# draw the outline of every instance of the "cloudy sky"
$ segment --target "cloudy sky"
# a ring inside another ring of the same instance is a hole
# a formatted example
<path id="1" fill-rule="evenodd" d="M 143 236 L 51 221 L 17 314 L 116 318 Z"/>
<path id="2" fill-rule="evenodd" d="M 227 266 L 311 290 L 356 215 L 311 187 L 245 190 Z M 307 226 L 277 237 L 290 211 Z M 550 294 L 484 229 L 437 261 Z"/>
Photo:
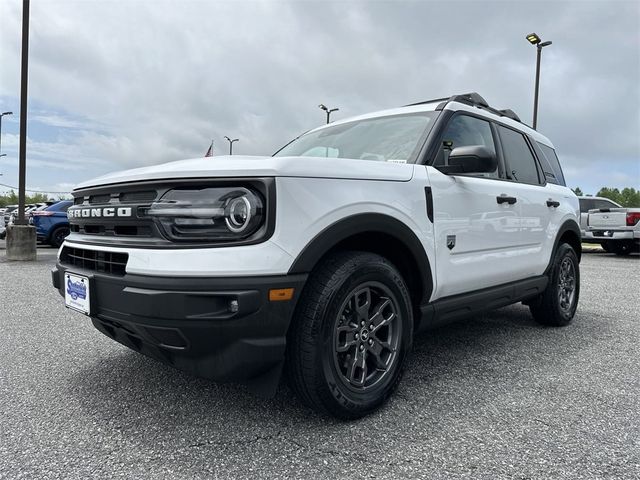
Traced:
<path id="1" fill-rule="evenodd" d="M 569 184 L 594 194 L 601 186 L 640 188 L 640 1 L 604 1 L 349 1 L 31 0 L 28 139 L 28 188 L 68 192 L 76 183 L 110 171 L 203 155 L 213 138 L 216 155 L 228 151 L 224 135 L 240 138 L 233 151 L 240 154 L 270 154 L 297 134 L 325 121 L 317 103 L 339 108 L 338 118 L 468 91 L 478 91 L 494 106 L 513 109 L 529 124 L 531 119 L 536 50 L 523 37 L 532 31 L 554 44 L 544 49 L 538 128 L 556 144 Z M 15 115 L 2 118 L 1 184 L 17 185 L 19 113 L 21 0 L 0 0 L 0 111 L 12 110 Z"/>

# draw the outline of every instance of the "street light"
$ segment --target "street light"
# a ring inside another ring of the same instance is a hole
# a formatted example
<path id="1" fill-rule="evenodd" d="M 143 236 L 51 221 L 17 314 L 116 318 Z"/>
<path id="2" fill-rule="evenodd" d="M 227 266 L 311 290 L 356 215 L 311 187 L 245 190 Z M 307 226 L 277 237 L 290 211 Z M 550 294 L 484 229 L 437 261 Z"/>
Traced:
<path id="1" fill-rule="evenodd" d="M 336 108 L 330 109 L 323 104 L 321 104 L 317 106 L 326 112 L 326 122 L 327 124 L 330 123 L 330 114 L 335 111 L 338 111 L 339 109 L 340 108 Z"/>
<path id="2" fill-rule="evenodd" d="M 537 125 L 538 99 L 539 91 L 539 86 L 540 68 L 542 48 L 550 45 L 553 43 L 550 41 L 542 42 L 541 38 L 535 33 L 531 33 L 526 36 L 526 38 L 532 45 L 536 46 L 537 50 L 536 74 L 535 87 L 534 100 L 533 123 L 533 129 L 536 129 Z"/>
<path id="3" fill-rule="evenodd" d="M 2 121 L 2 117 L 6 115 L 11 115 L 14 113 L 10 111 L 8 111 L 0 114 L 0 153 L 1 151 L 1 131 Z"/>
<path id="4" fill-rule="evenodd" d="M 232 154 L 233 143 L 239 141 L 239 139 L 238 138 L 234 139 L 229 138 L 228 136 L 224 136 L 224 137 L 229 143 L 229 155 L 233 155 Z"/>

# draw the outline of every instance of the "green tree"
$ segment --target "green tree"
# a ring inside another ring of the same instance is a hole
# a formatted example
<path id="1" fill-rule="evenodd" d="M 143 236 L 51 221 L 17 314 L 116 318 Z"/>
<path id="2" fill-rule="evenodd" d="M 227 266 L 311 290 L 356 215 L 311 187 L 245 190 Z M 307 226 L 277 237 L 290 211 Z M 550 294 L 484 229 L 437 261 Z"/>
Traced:
<path id="1" fill-rule="evenodd" d="M 572 189 L 576 196 L 584 196 L 584 194 L 580 188 L 581 187 L 577 187 L 573 189 Z"/>
<path id="2" fill-rule="evenodd" d="M 618 188 L 602 187 L 596 194 L 596 196 L 601 197 L 607 198 L 621 204 L 620 192 Z"/>
<path id="3" fill-rule="evenodd" d="M 630 187 L 623 188 L 621 192 L 618 188 L 602 187 L 598 192 L 597 196 L 608 198 L 618 203 L 624 207 L 632 208 L 636 207 L 640 207 L 640 191 Z"/>
<path id="4" fill-rule="evenodd" d="M 632 208 L 635 207 L 640 207 L 640 191 L 630 187 L 626 187 L 621 191 L 620 196 L 620 204 L 626 207 Z"/>

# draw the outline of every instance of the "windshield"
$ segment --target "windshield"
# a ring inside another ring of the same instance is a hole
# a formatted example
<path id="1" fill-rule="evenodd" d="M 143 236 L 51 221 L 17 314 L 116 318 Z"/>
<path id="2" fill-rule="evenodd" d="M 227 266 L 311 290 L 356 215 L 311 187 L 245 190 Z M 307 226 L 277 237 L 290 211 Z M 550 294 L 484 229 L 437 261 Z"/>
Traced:
<path id="1" fill-rule="evenodd" d="M 436 112 L 420 112 L 414 113 L 365 119 L 327 127 L 303 135 L 281 149 L 273 156 L 299 156 L 356 159 L 405 163 L 413 160 L 414 153 L 421 146 L 418 141 L 428 133 L 437 114 Z"/>

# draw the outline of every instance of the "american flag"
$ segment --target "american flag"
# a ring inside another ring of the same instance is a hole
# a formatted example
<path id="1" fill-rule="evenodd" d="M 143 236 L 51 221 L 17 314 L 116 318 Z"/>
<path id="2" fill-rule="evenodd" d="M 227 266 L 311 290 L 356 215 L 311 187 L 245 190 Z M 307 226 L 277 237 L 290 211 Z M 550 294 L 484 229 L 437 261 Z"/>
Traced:
<path id="1" fill-rule="evenodd" d="M 205 154 L 204 158 L 205 157 L 212 157 L 213 155 L 213 149 L 212 151 L 213 145 L 213 141 L 212 141 L 210 146 Z"/>

